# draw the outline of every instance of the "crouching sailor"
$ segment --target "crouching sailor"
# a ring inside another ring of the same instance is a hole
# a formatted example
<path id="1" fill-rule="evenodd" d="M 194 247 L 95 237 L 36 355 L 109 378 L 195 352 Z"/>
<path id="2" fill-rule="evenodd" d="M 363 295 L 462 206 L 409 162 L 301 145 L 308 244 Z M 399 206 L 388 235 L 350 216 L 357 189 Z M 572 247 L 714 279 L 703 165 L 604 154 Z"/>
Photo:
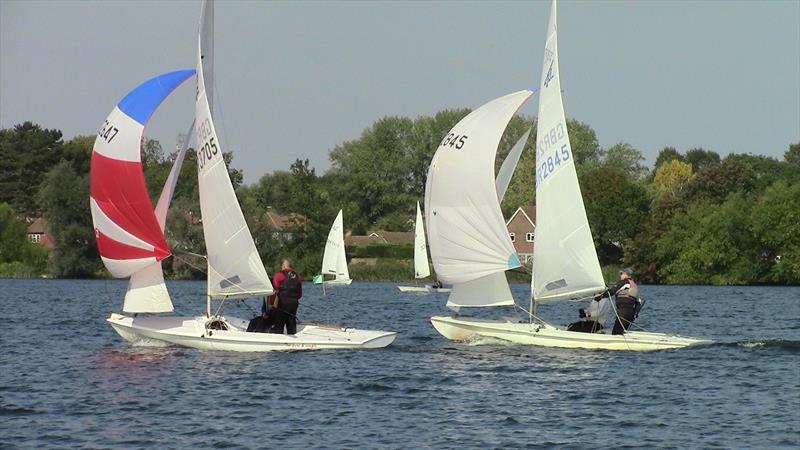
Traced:
<path id="1" fill-rule="evenodd" d="M 603 329 L 611 308 L 611 303 L 609 297 L 605 297 L 597 302 L 590 302 L 590 306 L 584 309 L 579 309 L 579 316 L 581 320 L 573 323 L 568 326 L 567 331 L 594 333 L 598 332 Z"/>
<path id="2" fill-rule="evenodd" d="M 593 299 L 598 302 L 604 297 L 615 296 L 616 314 L 617 315 L 612 334 L 617 335 L 624 334 L 637 315 L 640 305 L 639 298 L 639 288 L 633 278 L 633 271 L 629 268 L 625 268 L 619 271 L 619 281 L 604 292 Z"/>

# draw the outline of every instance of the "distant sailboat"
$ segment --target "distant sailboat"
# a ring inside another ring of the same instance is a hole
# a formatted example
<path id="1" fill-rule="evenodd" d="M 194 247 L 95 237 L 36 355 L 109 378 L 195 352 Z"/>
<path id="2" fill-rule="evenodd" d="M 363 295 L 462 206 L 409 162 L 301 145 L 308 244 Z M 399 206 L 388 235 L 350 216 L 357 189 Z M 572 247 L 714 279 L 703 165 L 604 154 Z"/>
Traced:
<path id="1" fill-rule="evenodd" d="M 299 324 L 295 335 L 245 332 L 249 321 L 221 315 L 225 302 L 233 299 L 258 298 L 273 294 L 273 287 L 257 251 L 234 192 L 210 110 L 209 92 L 204 72 L 209 69 L 210 49 L 204 47 L 210 34 L 208 20 L 214 17 L 212 2 L 204 2 L 198 44 L 197 69 L 169 73 L 150 80 L 131 92 L 110 115 L 96 140 L 91 169 L 91 203 L 99 250 L 108 269 L 116 277 L 132 276 L 123 311 L 127 313 L 173 311 L 164 283 L 160 262 L 171 254 L 163 235 L 164 219 L 180 165 L 180 157 L 176 162 L 161 198 L 166 204 L 159 203 L 154 212 L 148 196 L 140 159 L 140 146 L 143 129 L 155 109 L 172 90 L 196 73 L 197 81 L 194 135 L 198 143 L 197 154 L 199 193 L 208 261 L 206 315 L 191 317 L 163 316 L 131 316 L 113 313 L 107 321 L 127 341 L 157 341 L 202 349 L 241 351 L 376 348 L 385 347 L 395 340 L 396 333 L 353 329 L 330 325 Z M 218 301 L 216 310 L 211 308 L 214 301 Z"/>
<path id="2" fill-rule="evenodd" d="M 327 285 L 350 285 L 353 281 L 350 277 L 346 259 L 346 251 L 344 243 L 343 220 L 343 213 L 340 209 L 335 219 L 329 232 L 324 251 L 320 281 Z M 324 280 L 324 275 L 332 275 L 335 277 L 330 280 Z"/>
<path id="3" fill-rule="evenodd" d="M 416 209 L 416 218 L 414 236 L 414 257 L 415 279 L 423 279 L 430 276 L 430 268 L 428 258 L 428 253 L 423 218 L 419 202 L 417 202 Z M 427 285 L 423 286 L 398 286 L 398 289 L 403 292 L 433 293 L 434 292 L 451 292 L 449 288 L 436 287 L 432 285 Z"/>
<path id="4" fill-rule="evenodd" d="M 710 342 L 705 340 L 665 334 L 630 331 L 622 335 L 568 331 L 545 322 L 534 315 L 534 300 L 543 303 L 590 297 L 606 289 L 595 250 L 579 187 L 566 125 L 560 88 L 556 28 L 556 4 L 554 0 L 548 29 L 540 91 L 536 169 L 536 208 L 537 226 L 534 238 L 534 251 L 530 321 L 503 320 L 499 321 L 439 316 L 431 318 L 432 325 L 445 337 L 455 340 L 468 339 L 476 335 L 502 339 L 517 343 L 554 347 L 644 351 L 685 347 Z M 453 230 L 468 229 L 459 219 L 492 213 L 471 197 L 477 195 L 466 189 L 460 192 L 452 187 L 453 180 L 463 175 L 471 164 L 471 158 L 456 158 L 443 142 L 434 158 L 441 160 L 439 169 L 430 175 L 425 196 L 434 199 L 431 208 L 434 216 L 441 215 L 434 229 L 438 240 L 446 243 L 439 252 L 433 253 L 435 268 L 439 264 L 450 269 L 446 276 L 469 281 L 487 272 L 503 271 L 503 256 L 508 254 L 510 242 L 500 242 L 498 226 L 496 232 L 495 247 L 471 255 L 458 249 L 471 244 L 476 232 L 460 233 Z M 456 126 L 455 134 L 469 136 L 477 130 L 487 128 L 508 116 L 488 106 L 520 93 L 493 101 L 478 110 L 484 113 L 474 119 L 482 125 L 471 128 Z M 464 204 L 477 205 L 472 212 L 456 206 Z M 508 256 L 508 267 L 520 264 L 513 256 Z M 497 143 L 491 142 L 492 148 L 482 148 L 483 152 L 492 153 Z M 474 179 L 485 179 L 485 173 L 474 172 Z M 478 306 L 499 306 L 486 302 Z"/>

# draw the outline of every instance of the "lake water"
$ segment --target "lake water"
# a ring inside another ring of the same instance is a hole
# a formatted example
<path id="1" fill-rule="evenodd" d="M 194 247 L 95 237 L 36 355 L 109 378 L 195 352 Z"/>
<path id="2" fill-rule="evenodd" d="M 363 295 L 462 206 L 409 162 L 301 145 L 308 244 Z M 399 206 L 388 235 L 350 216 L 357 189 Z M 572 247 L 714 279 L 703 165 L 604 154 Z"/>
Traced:
<path id="1" fill-rule="evenodd" d="M 645 353 L 548 349 L 491 342 L 464 344 L 446 341 L 429 324 L 430 315 L 446 314 L 444 295 L 403 294 L 391 283 L 355 283 L 348 288 L 332 288 L 324 299 L 316 286 L 307 285 L 300 318 L 401 332 L 393 345 L 383 350 L 243 354 L 176 348 L 136 348 L 123 341 L 104 321 L 111 311 L 119 311 L 126 284 L 118 281 L 0 280 L 0 301 L 5 323 L 0 339 L 0 448 L 253 448 L 277 446 L 291 448 L 791 448 L 800 447 L 800 288 L 643 287 L 643 294 L 648 300 L 638 323 L 647 329 L 715 339 L 720 343 L 691 349 Z M 169 286 L 178 314 L 197 314 L 204 306 L 205 282 L 170 282 Z M 575 303 L 541 307 L 538 313 L 562 325 L 577 318 Z M 255 305 L 225 308 L 227 314 L 248 317 Z M 527 285 L 512 287 L 519 301 L 527 297 Z"/>

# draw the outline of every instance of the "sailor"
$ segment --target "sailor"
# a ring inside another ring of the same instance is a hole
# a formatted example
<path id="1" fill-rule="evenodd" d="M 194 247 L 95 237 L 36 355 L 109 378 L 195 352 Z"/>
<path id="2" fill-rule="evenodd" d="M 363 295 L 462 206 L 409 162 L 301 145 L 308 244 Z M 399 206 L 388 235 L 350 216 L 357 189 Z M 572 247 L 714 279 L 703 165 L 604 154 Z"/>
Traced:
<path id="1" fill-rule="evenodd" d="M 573 323 L 568 326 L 567 331 L 594 333 L 598 332 L 603 329 L 611 308 L 611 302 L 608 297 L 604 297 L 598 302 L 592 302 L 586 309 L 579 309 L 579 316 L 581 320 Z"/>
<path id="2" fill-rule="evenodd" d="M 638 311 L 639 304 L 639 289 L 633 278 L 633 272 L 631 268 L 624 268 L 619 271 L 619 281 L 604 292 L 593 299 L 598 302 L 604 297 L 616 296 L 615 301 L 617 317 L 612 332 L 613 335 L 623 335 L 630 325 L 634 320 Z"/>
<path id="3" fill-rule="evenodd" d="M 285 326 L 287 334 L 292 335 L 296 333 L 297 318 L 296 314 L 299 306 L 299 300 L 302 296 L 302 279 L 292 267 L 290 260 L 284 259 L 281 266 L 281 271 L 275 273 L 272 281 L 275 292 L 269 299 L 275 321 L 270 331 L 271 333 L 282 334 Z"/>

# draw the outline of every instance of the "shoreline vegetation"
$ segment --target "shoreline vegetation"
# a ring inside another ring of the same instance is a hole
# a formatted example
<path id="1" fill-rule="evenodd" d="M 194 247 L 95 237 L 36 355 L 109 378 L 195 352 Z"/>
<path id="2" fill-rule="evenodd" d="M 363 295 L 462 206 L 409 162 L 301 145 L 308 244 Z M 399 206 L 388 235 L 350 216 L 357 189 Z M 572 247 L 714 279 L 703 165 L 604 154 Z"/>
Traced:
<path id="1" fill-rule="evenodd" d="M 782 160 L 754 154 L 730 154 L 722 158 L 715 150 L 662 148 L 653 167 L 646 167 L 640 151 L 624 141 L 604 149 L 588 124 L 569 119 L 568 128 L 586 209 L 605 279 L 614 280 L 619 267 L 633 267 L 641 284 L 709 285 L 800 285 L 800 143 L 789 143 Z M 224 155 L 242 209 L 267 270 L 275 273 L 282 258 L 289 257 L 307 282 L 318 273 L 328 229 L 338 209 L 344 209 L 345 228 L 360 236 L 376 230 L 412 232 L 416 201 L 423 199 L 428 164 L 442 138 L 470 109 L 453 109 L 415 118 L 384 117 L 365 129 L 358 138 L 336 145 L 329 153 L 331 168 L 319 175 L 308 160 L 297 160 L 287 169 L 265 174 L 255 183 L 244 185 L 242 171 L 232 167 L 232 152 Z M 0 278 L 109 278 L 97 253 L 89 208 L 89 168 L 95 136 L 79 136 L 64 142 L 61 131 L 26 122 L 0 131 Z M 162 262 L 166 279 L 205 279 L 205 246 L 198 198 L 195 153 L 190 151 L 184 164 L 167 221 L 167 240 L 174 254 Z M 511 121 L 499 145 L 497 167 L 528 126 L 534 128 L 501 207 L 507 219 L 517 207 L 535 204 L 534 191 L 536 118 L 517 116 Z M 371 253 L 369 247 L 347 247 L 351 276 L 358 281 L 414 282 L 411 246 Z M 146 181 L 152 200 L 157 199 L 175 156 L 165 152 L 158 141 L 146 138 L 141 145 Z M 47 250 L 26 234 L 27 226 L 38 218 L 44 218 L 52 250 Z M 296 218 L 277 231 L 267 218 L 268 211 Z M 507 272 L 510 283 L 528 283 L 531 275 L 522 270 Z"/>

